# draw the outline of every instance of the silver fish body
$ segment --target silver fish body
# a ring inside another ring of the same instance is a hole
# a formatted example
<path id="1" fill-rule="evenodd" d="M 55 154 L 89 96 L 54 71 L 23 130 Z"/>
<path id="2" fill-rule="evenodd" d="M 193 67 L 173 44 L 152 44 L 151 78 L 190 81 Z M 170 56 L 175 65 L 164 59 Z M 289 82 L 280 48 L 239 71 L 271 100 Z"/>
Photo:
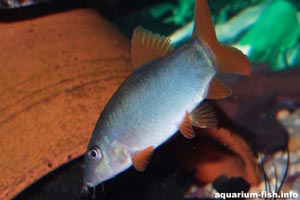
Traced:
<path id="1" fill-rule="evenodd" d="M 88 152 L 85 157 L 84 182 L 86 186 L 94 187 L 98 184 L 114 176 L 123 171 L 132 165 L 131 157 L 134 153 L 142 150 L 150 146 L 157 147 L 175 134 L 183 120 L 187 112 L 191 112 L 206 97 L 210 82 L 216 73 L 215 62 L 208 48 L 202 42 L 195 38 L 189 40 L 167 56 L 155 60 L 142 66 L 133 72 L 116 91 L 100 115 L 88 146 Z M 91 152 L 93 156 L 100 154 L 100 159 L 91 159 Z M 96 148 L 100 150 L 97 152 L 92 150 Z"/>
<path id="2" fill-rule="evenodd" d="M 214 111 L 204 103 L 200 103 L 205 99 L 218 99 L 228 97 L 232 91 L 227 87 L 215 76 L 217 72 L 249 74 L 251 70 L 250 63 L 246 56 L 237 49 L 220 44 L 217 40 L 210 13 L 208 4 L 206 0 L 195 0 L 195 20 L 194 30 L 191 38 L 174 51 L 168 39 L 138 27 L 133 32 L 131 49 L 133 65 L 138 68 L 127 78 L 114 94 L 99 117 L 92 135 L 85 155 L 84 174 L 84 187 L 95 187 L 100 183 L 111 178 L 125 170 L 132 165 L 138 170 L 144 170 L 154 149 L 166 141 L 179 130 L 187 139 L 195 136 L 192 126 L 203 128 L 215 126 L 217 121 Z"/>

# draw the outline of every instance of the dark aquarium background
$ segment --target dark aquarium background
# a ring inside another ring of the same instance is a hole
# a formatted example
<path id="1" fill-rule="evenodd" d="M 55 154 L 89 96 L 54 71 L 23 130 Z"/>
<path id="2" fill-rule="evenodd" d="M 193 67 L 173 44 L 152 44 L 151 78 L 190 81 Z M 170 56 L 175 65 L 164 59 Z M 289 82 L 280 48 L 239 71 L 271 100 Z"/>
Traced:
<path id="1" fill-rule="evenodd" d="M 155 152 L 149 166 L 144 173 L 137 172 L 132 168 L 87 193 L 81 193 L 82 189 L 83 156 L 79 157 L 41 177 L 36 183 L 27 186 L 25 190 L 14 197 L 15 200 L 86 199 L 91 199 L 95 192 L 96 199 L 107 200 L 160 200 L 207 199 L 214 198 L 215 192 L 258 192 L 262 191 L 277 192 L 281 190 L 287 192 L 292 191 L 300 195 L 300 57 L 300 0 L 208 0 L 218 39 L 221 43 L 234 46 L 244 52 L 252 63 L 252 74 L 246 77 L 227 75 L 220 75 L 221 79 L 233 90 L 233 95 L 223 100 L 212 101 L 216 108 L 220 123 L 220 130 L 199 131 L 201 136 L 193 142 L 187 141 L 178 134 Z M 0 24 L 20 22 L 80 8 L 93 8 L 117 28 L 129 41 L 134 28 L 139 25 L 153 32 L 168 36 L 176 46 L 180 45 L 183 41 L 189 38 L 193 29 L 194 6 L 195 0 L 40 0 L 0 0 Z M 226 163 L 236 163 L 236 168 L 231 165 Z"/>

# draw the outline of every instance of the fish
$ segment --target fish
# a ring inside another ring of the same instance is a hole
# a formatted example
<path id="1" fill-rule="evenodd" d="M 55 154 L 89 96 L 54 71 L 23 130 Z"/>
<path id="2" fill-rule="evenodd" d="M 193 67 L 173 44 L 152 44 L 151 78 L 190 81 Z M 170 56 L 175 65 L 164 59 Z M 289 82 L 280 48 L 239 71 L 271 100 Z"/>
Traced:
<path id="1" fill-rule="evenodd" d="M 232 91 L 217 78 L 217 73 L 234 73 L 248 75 L 251 70 L 250 63 L 247 57 L 239 50 L 230 46 L 222 45 L 218 42 L 212 21 L 208 4 L 206 0 L 196 0 L 194 29 L 191 37 L 175 49 L 168 38 L 151 32 L 139 26 L 134 29 L 131 44 L 132 61 L 134 69 L 115 92 L 102 111 L 93 131 L 84 158 L 84 164 L 83 181 L 84 187 L 94 188 L 101 183 L 114 177 L 132 166 L 139 171 L 144 171 L 150 161 L 153 151 L 179 131 L 184 137 L 190 139 L 196 136 L 192 127 L 206 128 L 216 126 L 218 122 L 214 109 L 207 103 L 205 99 L 219 99 L 227 97 Z"/>

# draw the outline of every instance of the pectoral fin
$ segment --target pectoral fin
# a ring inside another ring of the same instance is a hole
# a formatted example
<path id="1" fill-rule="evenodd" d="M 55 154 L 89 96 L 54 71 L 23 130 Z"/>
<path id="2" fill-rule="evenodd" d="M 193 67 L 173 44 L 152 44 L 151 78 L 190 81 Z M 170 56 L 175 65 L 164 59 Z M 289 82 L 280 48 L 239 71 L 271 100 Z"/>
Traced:
<path id="1" fill-rule="evenodd" d="M 139 171 L 144 171 L 150 160 L 152 153 L 154 149 L 154 147 L 152 146 L 150 146 L 146 148 L 145 149 L 134 154 L 132 158 L 132 162 L 135 169 Z"/>
<path id="2" fill-rule="evenodd" d="M 211 80 L 210 85 L 208 91 L 208 93 L 206 97 L 206 99 L 219 99 L 224 98 L 231 95 L 231 89 L 224 85 L 218 78 L 215 77 Z"/>
<path id="3" fill-rule="evenodd" d="M 209 103 L 205 102 L 203 102 L 195 108 L 190 115 L 190 121 L 193 126 L 201 128 L 208 128 L 216 126 L 218 122 L 216 114 L 214 110 Z"/>
<path id="4" fill-rule="evenodd" d="M 136 27 L 133 33 L 132 39 L 131 46 L 132 61 L 135 69 L 153 60 L 164 56 L 168 54 L 173 50 L 173 46 L 171 44 L 171 40 L 166 37 L 151 33 L 151 32 L 141 27 Z"/>

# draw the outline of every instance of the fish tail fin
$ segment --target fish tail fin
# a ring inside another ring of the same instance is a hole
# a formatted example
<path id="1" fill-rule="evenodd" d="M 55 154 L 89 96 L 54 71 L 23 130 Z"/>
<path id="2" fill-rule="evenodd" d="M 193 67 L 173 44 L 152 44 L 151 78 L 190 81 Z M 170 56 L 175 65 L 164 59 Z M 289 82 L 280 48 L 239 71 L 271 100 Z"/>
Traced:
<path id="1" fill-rule="evenodd" d="M 250 63 L 247 57 L 239 50 L 233 47 L 222 45 L 217 40 L 215 31 L 213 23 L 211 17 L 209 6 L 206 0 L 196 0 L 195 13 L 195 20 L 194 29 L 192 34 L 192 38 L 196 38 L 198 39 L 211 49 L 211 52 L 216 62 L 218 72 L 235 73 L 242 74 L 246 75 L 250 73 L 251 69 Z"/>

